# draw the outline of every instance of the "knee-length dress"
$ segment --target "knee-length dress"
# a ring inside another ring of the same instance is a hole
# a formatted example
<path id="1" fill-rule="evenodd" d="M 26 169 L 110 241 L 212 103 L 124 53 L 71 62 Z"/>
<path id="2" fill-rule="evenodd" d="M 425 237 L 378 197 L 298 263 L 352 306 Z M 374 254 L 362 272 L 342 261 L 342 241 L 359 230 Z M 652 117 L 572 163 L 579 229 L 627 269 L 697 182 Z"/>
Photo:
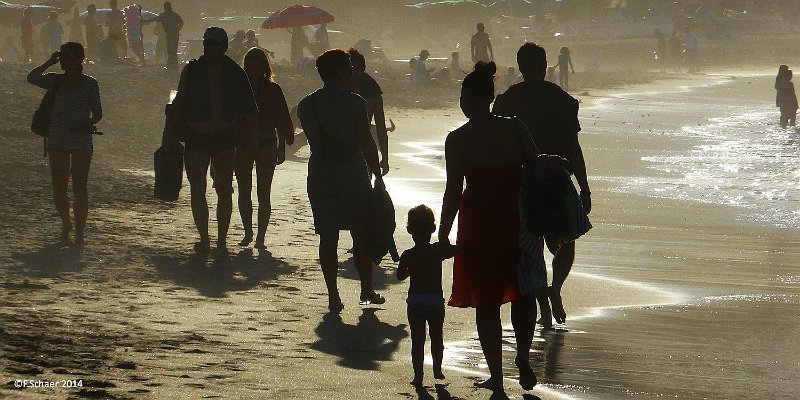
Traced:
<path id="1" fill-rule="evenodd" d="M 308 140 L 311 152 L 308 163 L 307 191 L 313 215 L 316 234 L 333 232 L 341 230 L 363 230 L 365 226 L 365 214 L 371 186 L 369 174 L 356 132 L 356 113 L 366 113 L 366 101 L 361 97 L 348 91 L 331 88 L 322 88 L 307 96 L 298 104 L 298 116 Z"/>
<path id="2" fill-rule="evenodd" d="M 519 215 L 518 211 L 519 193 L 522 177 L 522 166 L 518 164 L 470 166 L 465 173 L 466 183 L 458 213 L 458 223 L 457 244 L 461 249 L 461 253 L 455 257 L 452 293 L 448 305 L 458 307 L 486 307 L 497 306 L 514 300 L 518 295 L 517 265 L 519 260 Z"/>

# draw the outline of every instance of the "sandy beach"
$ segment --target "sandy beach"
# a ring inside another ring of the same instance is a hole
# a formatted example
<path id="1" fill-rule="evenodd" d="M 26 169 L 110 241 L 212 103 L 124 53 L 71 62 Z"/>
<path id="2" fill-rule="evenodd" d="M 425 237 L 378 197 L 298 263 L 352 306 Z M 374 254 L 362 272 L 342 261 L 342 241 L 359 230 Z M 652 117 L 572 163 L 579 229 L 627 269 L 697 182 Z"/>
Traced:
<path id="1" fill-rule="evenodd" d="M 89 186 L 91 206 L 84 252 L 54 246 L 59 224 L 51 203 L 48 166 L 41 154 L 41 141 L 28 131 L 30 115 L 43 92 L 24 82 L 25 68 L 3 66 L 1 108 L 10 110 L 1 122 L 0 217 L 0 397 L 27 399 L 50 398 L 235 398 L 488 399 L 492 393 L 472 387 L 485 373 L 471 310 L 448 308 L 445 321 L 446 379 L 437 386 L 428 372 L 423 390 L 411 387 L 410 341 L 405 313 L 406 283 L 397 283 L 394 263 L 386 261 L 374 271 L 375 288 L 388 299 L 385 305 L 358 307 L 358 279 L 349 252 L 349 239 L 340 242 L 340 288 L 346 308 L 340 315 L 327 314 L 326 291 L 316 259 L 317 244 L 306 194 L 306 146 L 277 168 L 273 190 L 273 219 L 267 235 L 267 252 L 238 248 L 229 260 L 200 259 L 190 251 L 195 238 L 186 184 L 178 202 L 168 205 L 152 198 L 152 154 L 160 142 L 164 99 L 174 83 L 152 70 L 116 70 L 130 77 L 122 80 L 103 69 L 87 70 L 99 79 L 107 116 L 99 126 L 106 135 L 97 137 Z M 506 356 L 506 393 L 510 398 L 577 399 L 656 398 L 793 398 L 800 389 L 800 349 L 795 343 L 800 331 L 800 230 L 753 216 L 763 212 L 745 202 L 704 201 L 693 194 L 706 189 L 704 181 L 669 164 L 671 158 L 706 150 L 714 137 L 687 133 L 687 127 L 703 127 L 745 108 L 777 120 L 771 78 L 756 70 L 681 77 L 617 90 L 587 89 L 581 99 L 582 142 L 592 184 L 594 229 L 579 241 L 576 264 L 563 292 L 568 315 L 566 325 L 535 334 L 533 365 L 541 384 L 526 395 L 514 381 L 516 370 Z M 426 108 L 413 108 L 414 97 L 406 93 L 388 113 L 398 127 L 390 136 L 392 170 L 386 182 L 397 209 L 396 239 L 400 250 L 412 246 L 404 228 L 407 209 L 422 202 L 439 211 L 444 184 L 443 138 L 465 119 L 454 103 L 430 102 Z M 14 388 L 15 380 L 57 381 L 82 379 L 83 388 Z M 788 194 L 773 200 L 797 211 L 798 179 L 784 183 Z M 786 130 L 784 144 L 797 169 L 798 132 Z M 243 231 L 235 208 L 230 242 L 237 242 Z M 445 296 L 449 295 L 451 269 L 444 268 Z M 286 95 L 292 103 L 302 94 L 299 89 Z M 506 354 L 513 352 L 510 336 Z"/>

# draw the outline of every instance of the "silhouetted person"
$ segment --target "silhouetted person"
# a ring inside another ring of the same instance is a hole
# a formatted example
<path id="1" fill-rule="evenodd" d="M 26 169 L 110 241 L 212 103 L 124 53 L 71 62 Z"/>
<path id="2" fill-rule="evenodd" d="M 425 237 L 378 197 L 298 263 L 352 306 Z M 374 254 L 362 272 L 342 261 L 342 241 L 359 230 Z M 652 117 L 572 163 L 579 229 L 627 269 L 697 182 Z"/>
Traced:
<path id="1" fill-rule="evenodd" d="M 559 51 L 558 62 L 554 67 L 559 67 L 559 84 L 564 91 L 569 91 L 569 71 L 571 67 L 572 74 L 575 74 L 574 66 L 573 66 L 570 54 L 569 48 L 565 46 L 562 46 Z"/>
<path id="2" fill-rule="evenodd" d="M 78 8 L 74 6 L 72 19 L 68 22 L 70 30 L 69 35 L 69 41 L 78 43 L 82 43 L 84 39 L 84 36 L 82 28 L 82 22 L 80 18 L 80 14 Z"/>
<path id="3" fill-rule="evenodd" d="M 127 38 L 131 49 L 135 55 L 139 58 L 141 65 L 145 67 L 145 62 L 142 27 L 142 7 L 137 4 L 127 6 L 123 9 L 123 13 L 125 22 Z"/>
<path id="4" fill-rule="evenodd" d="M 317 70 L 323 82 L 323 87 L 305 97 L 298 106 L 298 115 L 308 140 L 311 152 L 308 163 L 308 195 L 313 215 L 315 233 L 320 236 L 319 259 L 328 292 L 328 306 L 331 311 L 340 311 L 344 308 L 337 285 L 339 230 L 349 230 L 353 240 L 353 259 L 359 274 L 361 285 L 360 299 L 362 303 L 382 304 L 386 300 L 372 289 L 372 265 L 365 252 L 366 210 L 371 190 L 370 171 L 375 177 L 375 186 L 383 187 L 377 148 L 370 132 L 365 100 L 350 91 L 353 78 L 353 70 L 348 53 L 337 48 L 324 53 L 316 61 Z"/>
<path id="5" fill-rule="evenodd" d="M 33 32 L 32 15 L 33 9 L 30 7 L 26 7 L 23 11 L 23 16 L 21 20 L 21 43 L 24 54 L 25 62 L 29 62 L 32 60 L 34 53 Z"/>
<path id="6" fill-rule="evenodd" d="M 798 108 L 798 102 L 793 84 L 791 81 L 793 75 L 791 70 L 787 68 L 780 79 L 776 81 L 777 97 L 777 103 L 780 110 L 780 124 L 782 128 L 786 128 L 788 126 L 795 126 L 795 121 Z"/>
<path id="7" fill-rule="evenodd" d="M 119 63 L 118 42 L 118 38 L 114 35 L 110 35 L 98 42 L 97 49 L 97 56 L 100 61 L 104 64 L 113 65 Z"/>
<path id="8" fill-rule="evenodd" d="M 678 31 L 673 31 L 669 39 L 668 43 L 669 49 L 670 61 L 675 71 L 680 72 L 683 62 L 683 44 L 680 37 L 677 32 Z"/>
<path id="9" fill-rule="evenodd" d="M 206 253 L 210 251 L 210 242 L 208 224 L 209 214 L 206 196 L 207 178 L 210 163 L 213 172 L 212 177 L 217 197 L 217 254 L 224 256 L 228 254 L 227 235 L 232 211 L 233 175 L 236 150 L 235 123 L 242 122 L 246 131 L 241 140 L 243 153 L 254 152 L 258 149 L 258 111 L 247 75 L 238 64 L 225 55 L 228 44 L 227 33 L 220 27 L 207 28 L 203 37 L 204 55 L 189 64 L 182 71 L 177 95 L 173 103 L 177 109 L 187 109 L 187 125 L 192 131 L 186 141 L 185 164 L 186 174 L 190 184 L 192 213 L 201 240 L 193 246 L 197 253 Z"/>
<path id="10" fill-rule="evenodd" d="M 100 35 L 96 18 L 96 7 L 94 4 L 90 4 L 87 8 L 87 13 L 83 20 L 87 55 L 91 58 L 98 57 L 99 49 L 98 47 L 100 39 Z"/>
<path id="11" fill-rule="evenodd" d="M 160 22 L 164 30 L 167 58 L 167 69 L 174 70 L 178 68 L 177 52 L 180 39 L 180 32 L 183 28 L 184 22 L 179 14 L 174 11 L 171 2 L 168 1 L 163 4 L 164 11 L 156 17 L 149 19 L 142 20 L 143 23 Z M 240 59 L 234 59 L 239 63 Z"/>
<path id="12" fill-rule="evenodd" d="M 365 72 L 366 68 L 366 62 L 365 57 L 361 53 L 354 49 L 349 50 L 351 62 L 353 66 L 354 84 L 354 92 L 364 98 L 367 102 L 368 122 L 375 121 L 377 141 L 381 157 L 380 166 L 381 164 L 382 175 L 386 175 L 389 170 L 388 135 L 386 125 L 383 97 L 382 96 L 383 92 L 378 84 L 370 75 Z"/>
<path id="13" fill-rule="evenodd" d="M 459 52 L 452 52 L 450 62 L 450 68 L 456 79 L 461 79 L 465 75 L 466 75 L 465 71 L 461 68 L 460 63 L 460 56 Z"/>
<path id="14" fill-rule="evenodd" d="M 420 84 L 425 84 L 430 82 L 432 69 L 429 70 L 426 65 L 425 62 L 428 58 L 430 54 L 428 50 L 422 50 L 419 55 L 417 59 L 412 59 L 411 65 L 412 73 L 412 78 L 413 82 Z"/>
<path id="15" fill-rule="evenodd" d="M 478 23 L 476 27 L 477 31 L 471 38 L 471 53 L 473 62 L 482 61 L 488 62 L 493 60 L 493 51 L 489 35 L 485 31 L 484 23 Z"/>
<path id="16" fill-rule="evenodd" d="M 291 50 L 291 61 L 293 65 L 297 65 L 303 57 L 303 49 L 309 46 L 308 39 L 302 27 L 294 27 L 290 30 L 291 34 L 291 40 L 290 44 Z"/>
<path id="17" fill-rule="evenodd" d="M 320 53 L 329 50 L 331 47 L 329 36 L 327 28 L 327 23 L 323 23 L 315 32 L 315 40 L 319 47 Z"/>
<path id="18" fill-rule="evenodd" d="M 245 234 L 239 246 L 248 246 L 253 240 L 253 208 L 251 196 L 252 188 L 252 170 L 255 163 L 257 175 L 258 221 L 257 234 L 255 238 L 255 247 L 264 248 L 266 230 L 270 222 L 271 210 L 271 187 L 276 166 L 285 162 L 286 146 L 294 143 L 294 130 L 282 88 L 273 81 L 273 74 L 266 52 L 253 46 L 244 57 L 243 64 L 252 88 L 258 108 L 259 124 L 258 138 L 259 146 L 256 152 L 237 150 L 235 171 L 238 187 L 238 203 Z"/>
<path id="19" fill-rule="evenodd" d="M 489 379 L 479 383 L 479 387 L 495 390 L 503 389 L 501 305 L 512 301 L 511 316 L 517 342 L 517 355 L 515 361 L 520 373 L 519 383 L 526 391 L 536 385 L 536 378 L 530 366 L 529 357 L 536 315 L 534 295 L 520 296 L 518 291 L 519 233 L 519 196 L 523 173 L 523 165 L 534 160 L 539 153 L 525 126 L 517 119 L 495 116 L 490 113 L 490 106 L 494 98 L 495 63 L 478 62 L 473 70 L 463 81 L 460 100 L 461 109 L 469 121 L 448 135 L 445 142 L 446 180 L 438 238 L 440 243 L 449 243 L 449 237 L 457 213 L 458 217 L 457 244 L 460 250 L 454 261 L 452 294 L 447 304 L 454 307 L 475 308 L 477 330 L 490 375 Z"/>
<path id="20" fill-rule="evenodd" d="M 94 131 L 93 127 L 102 119 L 102 110 L 98 82 L 93 78 L 84 74 L 82 64 L 85 57 L 83 46 L 79 43 L 69 42 L 61 46 L 60 51 L 53 53 L 48 61 L 31 71 L 27 77 L 28 82 L 47 90 L 56 90 L 48 132 L 48 152 L 55 206 L 62 223 L 60 238 L 62 243 L 67 243 L 72 226 L 70 218 L 70 206 L 67 192 L 70 176 L 72 176 L 75 228 L 74 244 L 78 247 L 84 247 L 85 229 L 88 212 L 88 199 L 87 182 L 93 151 L 92 135 Z M 65 74 L 43 73 L 58 62 Z"/>
<path id="21" fill-rule="evenodd" d="M 244 41 L 243 39 L 243 44 L 245 51 L 247 51 L 253 48 L 260 48 L 259 42 L 256 36 L 256 32 L 253 30 L 248 30 L 245 34 Z"/>
<path id="22" fill-rule="evenodd" d="M 43 26 L 42 31 L 45 36 L 46 42 L 53 53 L 58 52 L 62 44 L 62 36 L 64 32 L 62 24 L 58 20 L 58 13 L 52 10 L 49 14 L 48 22 Z"/>
<path id="23" fill-rule="evenodd" d="M 696 72 L 699 64 L 699 55 L 698 40 L 696 35 L 693 30 L 689 29 L 686 33 L 683 38 L 683 43 L 686 63 L 687 63 L 689 72 L 692 73 Z"/>
<path id="24" fill-rule="evenodd" d="M 581 129 L 578 119 L 578 101 L 556 85 L 544 80 L 547 63 L 546 53 L 543 48 L 533 43 L 526 43 L 519 50 L 517 54 L 518 67 L 523 76 L 524 81 L 511 86 L 507 91 L 496 99 L 493 111 L 496 115 L 515 116 L 521 119 L 530 130 L 538 149 L 544 154 L 558 155 L 569 160 L 569 171 L 574 174 L 580 187 L 583 206 L 588 214 L 591 210 L 591 200 L 584 158 L 577 134 Z M 558 323 L 564 323 L 566 316 L 561 299 L 561 289 L 571 269 L 575 255 L 575 241 L 562 243 L 557 237 L 545 237 L 547 247 L 554 253 L 552 287 L 537 291 L 537 296 L 542 312 L 541 324 L 551 327 L 552 323 L 548 298 L 552 303 L 552 315 Z"/>
<path id="25" fill-rule="evenodd" d="M 124 17 L 123 12 L 118 9 L 118 0 L 110 0 L 109 4 L 111 10 L 105 17 L 105 25 L 107 29 L 108 36 L 114 35 L 117 41 L 117 44 L 120 56 L 123 58 L 127 58 L 128 48 L 125 38 Z"/>
<path id="26" fill-rule="evenodd" d="M 444 260 L 454 257 L 456 253 L 456 247 L 446 243 L 430 243 L 431 238 L 436 229 L 433 211 L 425 205 L 420 205 L 413 208 L 408 212 L 407 230 L 412 236 L 415 246 L 403 252 L 400 259 L 397 274 L 398 281 L 411 277 L 407 301 L 407 312 L 412 342 L 412 361 L 414 377 L 410 384 L 417 386 L 422 385 L 424 374 L 423 370 L 426 335 L 426 323 L 430 335 L 434 377 L 438 379 L 446 379 L 441 369 L 443 358 L 443 326 L 445 313 L 442 286 L 442 264 Z"/>
<path id="27" fill-rule="evenodd" d="M 227 49 L 226 55 L 238 63 L 241 63 L 244 55 L 247 50 L 244 46 L 245 34 L 245 30 L 237 30 L 229 41 L 228 51 Z"/>

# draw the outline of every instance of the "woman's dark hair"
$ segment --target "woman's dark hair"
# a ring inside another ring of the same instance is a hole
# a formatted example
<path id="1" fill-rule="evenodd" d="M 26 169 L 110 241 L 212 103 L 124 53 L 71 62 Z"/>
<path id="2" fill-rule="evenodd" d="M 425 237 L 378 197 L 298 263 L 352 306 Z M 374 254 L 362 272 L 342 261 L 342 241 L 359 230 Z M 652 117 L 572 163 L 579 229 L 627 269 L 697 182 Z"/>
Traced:
<path id="1" fill-rule="evenodd" d="M 273 81 L 273 75 L 270 63 L 268 58 L 266 54 L 262 49 L 257 47 L 254 47 L 248 50 L 243 59 L 244 70 L 248 70 L 247 66 L 253 63 L 261 63 L 265 66 L 265 71 L 264 75 L 270 83 Z"/>
<path id="2" fill-rule="evenodd" d="M 350 55 L 342 49 L 331 49 L 333 50 L 328 50 L 318 57 L 316 61 L 316 67 L 323 82 L 327 82 L 336 77 L 339 72 L 352 67 L 350 60 Z"/>
<path id="3" fill-rule="evenodd" d="M 788 65 L 780 65 L 777 76 L 776 75 L 775 88 L 777 90 L 781 82 L 785 77 L 789 69 Z"/>
<path id="4" fill-rule="evenodd" d="M 484 101 L 488 104 L 493 100 L 495 87 L 494 83 L 496 70 L 496 64 L 493 62 L 478 61 L 475 65 L 474 70 L 465 77 L 462 84 L 462 94 L 480 101 Z"/>
<path id="5" fill-rule="evenodd" d="M 412 234 L 424 234 L 431 233 L 435 228 L 435 219 L 433 211 L 428 207 L 424 205 L 419 205 L 409 210 L 407 218 L 407 223 L 408 231 Z"/>

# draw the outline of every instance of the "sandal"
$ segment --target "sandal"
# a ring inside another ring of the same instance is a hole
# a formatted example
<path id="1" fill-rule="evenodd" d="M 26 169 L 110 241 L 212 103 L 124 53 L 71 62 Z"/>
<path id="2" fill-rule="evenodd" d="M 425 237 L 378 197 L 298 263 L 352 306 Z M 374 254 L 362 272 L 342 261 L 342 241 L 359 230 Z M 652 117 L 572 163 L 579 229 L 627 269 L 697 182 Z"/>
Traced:
<path id="1" fill-rule="evenodd" d="M 360 297 L 359 305 L 363 305 L 376 304 L 378 305 L 383 304 L 387 301 L 385 298 L 379 294 L 373 291 L 372 293 L 365 295 L 363 293 Z"/>

